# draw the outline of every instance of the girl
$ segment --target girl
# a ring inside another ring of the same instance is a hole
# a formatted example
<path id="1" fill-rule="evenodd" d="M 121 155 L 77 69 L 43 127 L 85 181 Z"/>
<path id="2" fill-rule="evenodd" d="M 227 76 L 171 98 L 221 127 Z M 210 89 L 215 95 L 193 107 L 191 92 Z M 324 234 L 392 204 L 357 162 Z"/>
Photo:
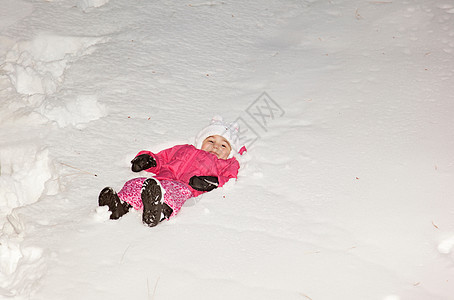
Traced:
<path id="1" fill-rule="evenodd" d="M 155 154 L 149 151 L 141 151 L 131 162 L 131 168 L 133 172 L 139 172 L 143 170 L 156 174 L 151 178 L 140 177 L 127 181 L 118 194 L 110 187 L 103 188 L 99 196 L 99 206 L 107 205 L 111 214 L 110 219 L 117 219 L 129 212 L 131 207 L 137 210 L 143 209 L 142 220 L 148 226 L 153 227 L 163 220 L 175 216 L 187 199 L 194 197 L 222 186 L 231 178 L 237 178 L 239 163 L 233 156 L 239 150 L 239 128 L 237 123 L 225 124 L 221 117 L 217 116 L 212 119 L 211 124 L 200 131 L 195 140 L 195 146 L 187 144 L 175 146 Z M 245 151 L 244 146 L 240 152 Z"/>

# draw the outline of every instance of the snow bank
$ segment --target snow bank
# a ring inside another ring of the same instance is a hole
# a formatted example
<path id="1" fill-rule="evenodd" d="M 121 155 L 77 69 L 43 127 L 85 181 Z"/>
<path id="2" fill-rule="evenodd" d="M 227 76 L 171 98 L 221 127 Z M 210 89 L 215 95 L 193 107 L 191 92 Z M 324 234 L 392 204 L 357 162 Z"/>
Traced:
<path id="1" fill-rule="evenodd" d="M 3 234 L 0 238 L 0 295 L 11 297 L 19 296 L 14 299 L 23 299 L 18 295 L 30 294 L 30 292 L 36 284 L 40 277 L 44 274 L 45 266 L 43 258 L 43 249 L 36 247 L 21 247 L 22 238 L 10 238 Z"/>
<path id="2" fill-rule="evenodd" d="M 44 273 L 45 266 L 42 257 L 43 251 L 40 247 L 23 245 L 27 227 L 18 212 L 22 207 L 33 204 L 45 196 L 54 195 L 60 191 L 59 176 L 58 169 L 49 154 L 49 149 L 42 143 L 48 132 L 46 121 L 42 114 L 49 95 L 55 92 L 64 78 L 64 72 L 75 59 L 75 55 L 82 55 L 92 50 L 92 46 L 101 38 L 84 38 L 62 37 L 51 35 L 40 35 L 30 41 L 15 42 L 8 37 L 0 36 L 0 52 L 2 73 L 0 73 L 0 124 L 2 128 L 0 135 L 0 225 L 2 229 L 0 237 L 0 295 L 8 297 L 22 297 L 18 295 L 28 295 Z M 80 101 L 76 98 L 75 103 L 82 103 L 80 111 L 85 115 L 76 122 L 72 118 L 72 123 L 83 122 L 93 119 L 93 113 L 86 112 L 87 103 L 93 103 L 96 99 L 83 97 Z M 16 11 L 30 9 L 31 4 L 23 7 L 19 1 L 17 6 L 11 5 Z M 0 26 L 5 24 L 2 18 Z M 95 109 L 95 115 L 100 113 Z"/>
<path id="3" fill-rule="evenodd" d="M 53 166 L 49 158 L 49 154 L 47 149 L 40 149 L 35 143 L 31 143 L 24 145 L 15 145 L 0 148 L 0 213 L 9 213 L 13 208 L 30 204 L 36 202 L 44 194 L 55 194 L 58 189 L 58 185 L 54 180 L 52 184 L 48 184 L 54 177 Z"/>
<path id="4" fill-rule="evenodd" d="M 105 39 L 101 37 L 85 37 L 63 36 L 48 34 L 42 34 L 29 41 L 21 41 L 16 43 L 10 51 L 6 54 L 5 64 L 3 68 L 7 73 L 13 85 L 18 93 L 27 95 L 40 94 L 53 94 L 64 79 L 64 73 L 74 61 L 78 59 L 83 55 L 90 54 L 95 50 L 94 45 L 104 41 Z"/>
<path id="5" fill-rule="evenodd" d="M 4 215 L 7 220 L 2 226 L 0 238 L 0 295 L 11 297 L 15 297 L 19 295 L 28 295 L 44 272 L 44 261 L 42 257 L 43 251 L 40 247 L 22 245 L 27 225 L 17 213 L 16 209 L 36 202 L 42 197 L 56 194 L 59 190 L 56 170 L 50 158 L 48 149 L 40 147 L 36 141 L 23 142 L 23 140 L 16 144 L 12 140 L 9 144 L 0 146 L 0 220 L 5 222 Z"/>
<path id="6" fill-rule="evenodd" d="M 59 127 L 65 127 L 69 125 L 73 125 L 77 128 L 83 128 L 85 123 L 98 119 L 106 115 L 106 109 L 104 105 L 98 103 L 97 96 L 93 95 L 79 95 L 72 99 L 66 99 L 52 103 L 48 103 L 41 111 L 42 114 L 50 120 L 56 122 Z"/>

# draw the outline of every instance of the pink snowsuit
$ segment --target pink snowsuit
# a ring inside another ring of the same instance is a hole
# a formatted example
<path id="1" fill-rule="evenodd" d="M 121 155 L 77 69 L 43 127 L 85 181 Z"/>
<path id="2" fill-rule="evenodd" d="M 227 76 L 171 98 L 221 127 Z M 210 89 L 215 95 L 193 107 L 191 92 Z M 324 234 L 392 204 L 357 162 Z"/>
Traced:
<path id="1" fill-rule="evenodd" d="M 171 148 L 163 150 L 156 154 L 149 151 L 141 151 L 136 155 L 146 154 L 150 155 L 156 160 L 157 166 L 150 168 L 145 171 L 155 174 L 154 178 L 158 180 L 165 191 L 164 198 L 164 202 L 173 209 L 172 217 L 177 214 L 186 200 L 192 197 L 196 197 L 205 192 L 195 190 L 189 186 L 189 181 L 192 176 L 214 176 L 218 177 L 219 187 L 223 186 L 229 179 L 236 178 L 240 167 L 238 162 L 234 157 L 226 160 L 218 159 L 215 155 L 196 148 L 192 145 L 187 144 L 175 146 Z M 143 183 L 147 178 L 142 177 L 133 179 L 125 183 L 125 184 L 118 194 L 119 197 L 134 207 L 134 209 L 139 210 L 143 208 L 141 197 L 141 190 Z"/>

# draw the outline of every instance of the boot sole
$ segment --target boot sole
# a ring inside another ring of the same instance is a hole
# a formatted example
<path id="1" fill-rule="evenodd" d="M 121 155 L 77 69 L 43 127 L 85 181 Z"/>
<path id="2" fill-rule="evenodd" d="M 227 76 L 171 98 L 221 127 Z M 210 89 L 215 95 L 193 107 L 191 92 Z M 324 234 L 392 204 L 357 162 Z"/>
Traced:
<path id="1" fill-rule="evenodd" d="M 162 193 L 161 188 L 155 179 L 149 178 L 144 183 L 142 189 L 141 196 L 143 204 L 143 211 L 142 220 L 144 224 L 150 227 L 154 227 L 159 223 L 161 215 L 162 209 Z"/>

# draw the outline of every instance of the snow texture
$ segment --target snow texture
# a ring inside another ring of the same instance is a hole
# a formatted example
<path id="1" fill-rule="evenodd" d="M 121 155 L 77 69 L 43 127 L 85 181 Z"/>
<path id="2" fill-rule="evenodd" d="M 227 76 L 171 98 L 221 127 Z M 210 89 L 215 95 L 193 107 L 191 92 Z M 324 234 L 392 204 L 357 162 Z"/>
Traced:
<path id="1" fill-rule="evenodd" d="M 449 1 L 422 0 L 408 1 L 210 1 L 0 0 L 0 255 L 0 299 L 64 299 L 250 299 L 449 300 L 454 296 L 454 159 L 454 4 Z M 192 141 L 196 133 L 217 113 L 240 124 L 242 139 L 249 151 L 239 158 L 242 166 L 238 180 L 197 198 L 189 199 L 178 216 L 152 229 L 142 225 L 140 212 L 133 212 L 116 221 L 111 221 L 106 207 L 97 207 L 98 192 L 107 185 L 119 190 L 125 181 L 138 175 L 130 171 L 129 161 L 140 149 L 155 151 Z"/>

